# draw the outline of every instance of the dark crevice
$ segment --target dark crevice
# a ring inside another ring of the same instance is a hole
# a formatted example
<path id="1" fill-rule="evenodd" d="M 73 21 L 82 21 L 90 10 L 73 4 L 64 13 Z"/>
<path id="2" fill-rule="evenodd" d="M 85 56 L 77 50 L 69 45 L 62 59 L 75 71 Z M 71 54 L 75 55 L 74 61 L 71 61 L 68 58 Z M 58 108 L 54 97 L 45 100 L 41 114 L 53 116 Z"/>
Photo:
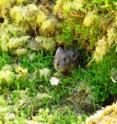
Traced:
<path id="1" fill-rule="evenodd" d="M 108 105 L 111 105 L 112 103 L 117 101 L 117 94 L 112 95 L 111 93 L 108 98 L 103 102 L 102 106 L 105 107 Z"/>
<path id="2" fill-rule="evenodd" d="M 4 22 L 4 18 L 2 17 L 0 17 L 0 23 L 3 23 Z"/>

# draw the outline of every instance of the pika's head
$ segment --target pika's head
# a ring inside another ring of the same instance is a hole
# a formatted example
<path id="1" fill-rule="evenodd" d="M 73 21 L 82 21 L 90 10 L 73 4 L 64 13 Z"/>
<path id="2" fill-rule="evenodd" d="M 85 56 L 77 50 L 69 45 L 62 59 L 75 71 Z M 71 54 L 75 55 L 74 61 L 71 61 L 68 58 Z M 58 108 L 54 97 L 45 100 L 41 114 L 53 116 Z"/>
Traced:
<path id="1" fill-rule="evenodd" d="M 68 70 L 75 65 L 78 65 L 78 61 L 79 55 L 77 51 L 69 49 L 63 49 L 60 47 L 59 47 L 56 52 L 55 54 L 54 61 L 54 66 L 55 70 L 59 70 L 63 72 Z"/>

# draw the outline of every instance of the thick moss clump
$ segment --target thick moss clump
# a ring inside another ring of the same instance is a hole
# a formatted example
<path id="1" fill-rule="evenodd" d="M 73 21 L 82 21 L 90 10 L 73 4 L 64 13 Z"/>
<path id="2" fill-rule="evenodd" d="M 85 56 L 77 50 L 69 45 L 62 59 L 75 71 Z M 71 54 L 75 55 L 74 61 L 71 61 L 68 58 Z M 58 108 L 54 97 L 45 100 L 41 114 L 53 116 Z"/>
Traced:
<path id="1" fill-rule="evenodd" d="M 93 115 L 89 117 L 86 121 L 86 124 L 95 124 L 93 123 L 97 124 L 101 123 L 102 124 L 113 124 L 117 122 L 117 103 L 115 103 L 111 105 L 106 107 L 107 108 L 103 108 L 103 109 L 98 111 Z"/>

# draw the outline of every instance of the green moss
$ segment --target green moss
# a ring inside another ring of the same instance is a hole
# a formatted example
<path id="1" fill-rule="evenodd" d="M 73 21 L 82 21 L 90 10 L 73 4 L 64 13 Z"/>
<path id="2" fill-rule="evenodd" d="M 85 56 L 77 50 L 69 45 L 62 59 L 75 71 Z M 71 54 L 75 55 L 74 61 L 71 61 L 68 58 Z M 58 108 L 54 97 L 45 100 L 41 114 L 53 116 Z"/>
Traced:
<path id="1" fill-rule="evenodd" d="M 61 124 L 79 124 L 83 123 L 88 114 L 94 111 L 99 107 L 106 103 L 107 104 L 108 99 L 111 95 L 116 100 L 117 90 L 117 85 L 115 82 L 116 78 L 117 60 L 116 30 L 117 24 L 116 14 L 117 6 L 114 1 L 106 0 L 84 0 L 79 1 L 77 0 L 57 0 L 55 5 L 49 4 L 48 0 L 42 5 L 36 1 L 30 0 L 31 1 L 23 0 L 13 0 L 13 2 L 4 0 L 0 4 L 0 75 L 0 104 L 3 108 L 0 107 L 0 123 L 32 123 L 35 121 L 40 123 Z M 88 59 L 85 61 L 91 61 L 90 67 L 77 67 L 71 70 L 70 74 L 66 76 L 59 74 L 57 76 L 53 65 L 54 52 L 57 46 L 71 47 L 83 50 L 83 58 Z M 100 54 L 105 48 L 107 49 L 96 64 L 93 57 L 97 50 Z M 60 80 L 60 84 L 56 86 L 51 85 L 50 78 L 56 76 Z M 98 42 L 105 36 L 104 44 L 100 43 L 98 49 Z M 1 83 L 6 81 L 10 85 L 2 87 Z M 3 67 L 8 64 L 10 66 Z M 54 11 L 54 14 L 51 12 Z"/>

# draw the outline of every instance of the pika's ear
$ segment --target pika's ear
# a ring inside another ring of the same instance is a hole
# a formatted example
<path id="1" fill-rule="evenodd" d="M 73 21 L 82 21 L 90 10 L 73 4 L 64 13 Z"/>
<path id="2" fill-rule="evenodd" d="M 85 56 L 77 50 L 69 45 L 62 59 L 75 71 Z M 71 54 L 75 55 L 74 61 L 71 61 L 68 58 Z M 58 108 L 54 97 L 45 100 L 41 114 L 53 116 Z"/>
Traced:
<path id="1" fill-rule="evenodd" d="M 60 55 L 63 51 L 64 50 L 60 47 L 58 47 L 56 51 L 55 55 Z"/>

